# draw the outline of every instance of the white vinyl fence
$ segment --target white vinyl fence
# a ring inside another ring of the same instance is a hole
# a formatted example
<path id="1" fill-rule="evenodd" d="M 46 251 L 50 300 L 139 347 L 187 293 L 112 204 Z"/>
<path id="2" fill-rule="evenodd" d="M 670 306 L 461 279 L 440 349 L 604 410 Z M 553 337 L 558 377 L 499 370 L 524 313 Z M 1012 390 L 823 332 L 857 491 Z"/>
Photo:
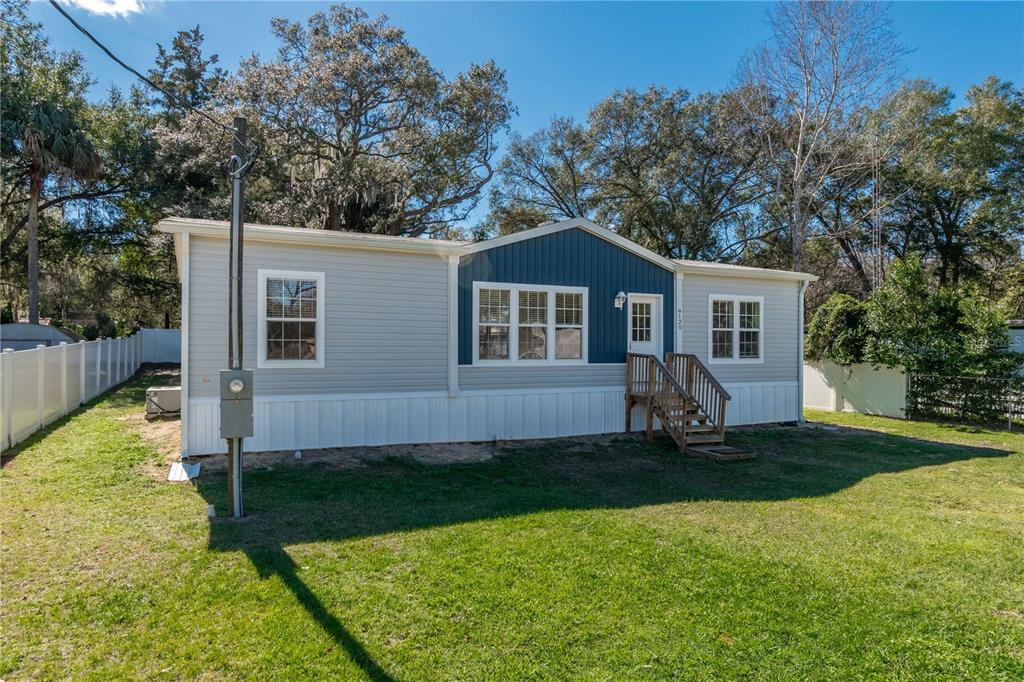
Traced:
<path id="1" fill-rule="evenodd" d="M 820 364 L 805 363 L 803 369 L 803 405 L 808 408 L 886 416 L 902 418 L 905 414 L 907 395 L 907 377 L 903 370 L 885 367 L 874 368 L 871 364 L 860 364 L 843 367 L 827 361 Z"/>
<path id="2" fill-rule="evenodd" d="M 176 330 L 154 330 L 144 329 L 130 337 L 107 339 L 46 347 L 41 345 L 34 349 L 18 351 L 6 348 L 0 355 L 0 449 L 9 448 L 98 395 L 130 378 L 143 362 L 180 362 L 180 332 Z M 178 332 L 177 348 L 169 339 L 172 335 L 163 332 Z M 148 332 L 161 332 L 154 336 Z"/>
<path id="3" fill-rule="evenodd" d="M 142 363 L 181 363 L 181 329 L 143 328 L 135 334 L 142 337 Z"/>

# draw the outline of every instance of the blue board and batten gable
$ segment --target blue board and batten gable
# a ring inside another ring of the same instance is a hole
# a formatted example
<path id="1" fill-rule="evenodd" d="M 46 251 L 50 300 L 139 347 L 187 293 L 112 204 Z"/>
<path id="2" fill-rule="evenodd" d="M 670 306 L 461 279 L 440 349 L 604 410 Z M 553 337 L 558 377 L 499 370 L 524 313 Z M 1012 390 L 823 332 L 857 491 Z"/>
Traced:
<path id="1" fill-rule="evenodd" d="M 473 355 L 472 343 L 475 312 L 473 308 L 473 282 L 486 282 L 585 287 L 589 288 L 588 305 L 588 358 L 590 363 L 623 363 L 627 350 L 627 310 L 614 307 L 616 293 L 659 294 L 663 297 L 663 337 L 665 351 L 673 351 L 674 272 L 582 229 L 574 227 L 477 252 L 460 258 L 458 302 L 459 311 L 458 346 L 459 365 L 471 365 Z"/>

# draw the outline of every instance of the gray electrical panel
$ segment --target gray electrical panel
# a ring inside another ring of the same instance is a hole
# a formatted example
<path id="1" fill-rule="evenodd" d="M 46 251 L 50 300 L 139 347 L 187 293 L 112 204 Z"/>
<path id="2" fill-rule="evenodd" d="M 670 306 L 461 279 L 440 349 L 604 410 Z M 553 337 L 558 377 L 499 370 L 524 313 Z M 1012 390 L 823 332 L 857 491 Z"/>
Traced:
<path id="1" fill-rule="evenodd" d="M 253 370 L 238 370 L 221 370 L 219 374 L 220 380 L 220 427 L 221 437 L 226 439 L 248 437 L 253 435 Z"/>

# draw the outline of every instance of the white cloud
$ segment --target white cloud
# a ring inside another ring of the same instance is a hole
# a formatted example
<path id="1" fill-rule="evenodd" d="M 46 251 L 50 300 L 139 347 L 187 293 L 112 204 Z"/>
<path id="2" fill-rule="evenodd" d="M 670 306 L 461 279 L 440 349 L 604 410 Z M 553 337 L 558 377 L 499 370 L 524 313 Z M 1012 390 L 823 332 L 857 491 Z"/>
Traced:
<path id="1" fill-rule="evenodd" d="M 125 17 L 131 14 L 140 13 L 146 9 L 146 3 L 142 0 L 64 0 L 65 3 L 77 6 L 92 14 Z"/>

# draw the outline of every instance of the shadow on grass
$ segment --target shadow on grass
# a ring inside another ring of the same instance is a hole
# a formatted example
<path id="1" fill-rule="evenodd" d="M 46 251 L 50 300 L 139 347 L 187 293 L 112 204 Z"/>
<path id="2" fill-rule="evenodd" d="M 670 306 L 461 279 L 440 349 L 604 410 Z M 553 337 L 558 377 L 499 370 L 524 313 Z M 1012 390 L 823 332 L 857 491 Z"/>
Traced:
<path id="1" fill-rule="evenodd" d="M 209 547 L 221 551 L 244 551 L 262 576 L 279 575 L 307 611 L 372 679 L 391 679 L 300 579 L 284 547 L 294 544 L 355 538 L 563 509 L 629 508 L 685 501 L 768 501 L 829 495 L 871 476 L 980 457 L 1009 456 L 1006 450 L 949 445 L 873 432 L 811 428 L 740 429 L 730 435 L 730 442 L 756 450 L 758 460 L 720 463 L 683 457 L 665 437 L 650 445 L 637 437 L 617 437 L 596 441 L 543 441 L 497 448 L 494 458 L 476 463 L 424 464 L 405 457 L 363 462 L 343 469 L 326 465 L 290 465 L 245 471 L 244 492 L 247 518 L 241 522 L 220 518 L 210 524 Z M 226 476 L 218 473 L 195 480 L 199 493 L 225 515 Z"/>
<path id="2" fill-rule="evenodd" d="M 369 654 L 363 646 L 323 604 L 316 595 L 298 576 L 298 568 L 293 559 L 281 548 L 248 549 L 247 556 L 259 572 L 261 579 L 277 575 L 306 611 L 329 636 L 344 649 L 352 661 L 360 667 L 369 679 L 379 682 L 388 682 L 394 680 Z"/>

